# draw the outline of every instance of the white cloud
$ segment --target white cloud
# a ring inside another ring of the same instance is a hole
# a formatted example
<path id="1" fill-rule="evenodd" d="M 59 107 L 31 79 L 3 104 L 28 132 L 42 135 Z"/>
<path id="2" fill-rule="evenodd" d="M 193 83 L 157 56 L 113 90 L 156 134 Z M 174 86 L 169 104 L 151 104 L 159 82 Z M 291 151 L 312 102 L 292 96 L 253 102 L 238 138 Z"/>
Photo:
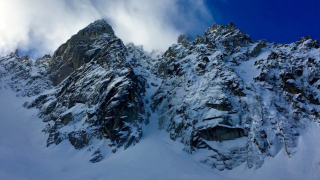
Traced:
<path id="1" fill-rule="evenodd" d="M 52 54 L 54 50 L 81 29 L 97 19 L 106 18 L 113 28 L 117 36 L 121 38 L 125 43 L 132 42 L 136 44 L 143 44 L 146 50 L 156 49 L 160 49 L 164 50 L 173 43 L 175 42 L 179 34 L 184 33 L 191 33 L 200 27 L 204 28 L 213 21 L 208 9 L 204 6 L 203 0 L 191 1 L 193 0 L 151 0 L 85 0 L 27 0 L 12 0 L 8 1 L 0 0 L 0 56 L 7 54 L 18 48 L 24 51 L 37 50 L 37 54 L 33 56 L 39 56 L 48 53 Z"/>

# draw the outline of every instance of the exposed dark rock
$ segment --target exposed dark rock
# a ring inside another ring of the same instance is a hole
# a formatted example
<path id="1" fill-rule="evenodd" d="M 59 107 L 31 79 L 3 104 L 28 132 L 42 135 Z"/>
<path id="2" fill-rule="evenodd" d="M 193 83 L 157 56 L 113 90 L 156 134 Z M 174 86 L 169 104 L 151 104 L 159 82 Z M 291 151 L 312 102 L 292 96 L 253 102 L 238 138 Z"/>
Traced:
<path id="1" fill-rule="evenodd" d="M 213 23 L 210 30 L 212 31 L 216 29 L 217 29 L 217 24 L 215 23 Z"/>
<path id="2" fill-rule="evenodd" d="M 300 43 L 303 43 L 304 46 L 308 48 L 314 48 L 318 49 L 319 47 L 319 43 L 318 45 L 319 41 L 317 39 L 315 40 L 311 37 L 308 35 L 309 36 L 301 37 L 300 39 Z"/>
<path id="3" fill-rule="evenodd" d="M 92 157 L 93 155 L 93 158 L 89 160 L 93 163 L 95 163 L 99 162 L 104 159 L 103 155 L 101 153 L 100 149 L 98 149 L 93 153 Z"/>
<path id="4" fill-rule="evenodd" d="M 181 35 L 178 37 L 177 43 L 182 43 L 185 39 L 187 41 L 191 41 L 189 37 L 190 36 L 188 36 L 185 34 Z"/>
<path id="5" fill-rule="evenodd" d="M 69 125 L 67 124 L 73 120 L 73 117 L 71 111 L 70 113 L 68 113 L 64 115 L 60 118 L 62 123 L 64 126 Z"/>
<path id="6" fill-rule="evenodd" d="M 141 123 L 148 123 L 148 117 L 143 98 L 145 92 L 146 80 L 140 75 L 136 75 L 128 62 L 127 57 L 128 51 L 120 39 L 115 36 L 111 27 L 103 20 L 92 23 L 84 29 L 80 31 L 58 49 L 52 58 L 49 72 L 55 84 L 59 83 L 54 94 L 43 95 L 39 97 L 30 104 L 26 104 L 26 106 L 40 108 L 38 115 L 44 121 L 54 125 L 48 125 L 44 131 L 49 134 L 47 145 L 58 144 L 67 138 L 77 150 L 86 147 L 95 139 L 101 140 L 108 139 L 117 148 L 124 146 L 125 149 L 138 142 L 142 135 Z M 96 162 L 101 161 L 104 156 L 100 153 L 102 148 L 96 150 L 90 162 Z M 67 130 L 62 130 L 64 126 L 70 126 L 74 128 L 64 128 Z"/>
<path id="7" fill-rule="evenodd" d="M 152 86 L 157 87 L 159 85 L 157 84 L 151 83 Z"/>
<path id="8" fill-rule="evenodd" d="M 76 149 L 80 149 L 88 145 L 89 143 L 89 139 L 88 135 L 85 130 L 84 132 L 83 130 L 81 131 L 75 131 L 68 134 L 68 137 L 70 142 L 75 148 Z"/>
<path id="9" fill-rule="evenodd" d="M 244 130 L 240 128 L 235 128 L 223 126 L 219 126 L 219 125 L 212 128 L 202 129 L 198 131 L 199 137 L 200 137 L 206 140 L 213 141 L 220 141 L 231 140 L 245 136 L 244 135 Z"/>
<path id="10" fill-rule="evenodd" d="M 226 27 L 229 29 L 234 30 L 232 29 L 236 28 L 235 24 L 232 22 L 230 22 Z"/>
<path id="11" fill-rule="evenodd" d="M 265 40 L 263 40 L 259 42 L 256 47 L 255 46 L 252 52 L 251 51 L 251 56 L 257 57 L 256 56 L 260 53 L 262 48 L 266 46 L 267 41 Z"/>
<path id="12" fill-rule="evenodd" d="M 51 74 L 51 79 L 55 86 L 57 85 L 67 77 L 73 72 L 84 64 L 87 63 L 96 56 L 103 47 L 103 40 L 105 36 L 115 36 L 111 26 L 104 20 L 98 20 L 81 30 L 75 35 L 71 37 L 68 41 L 60 46 L 55 52 L 50 62 L 50 67 L 48 73 Z"/>
<path id="13" fill-rule="evenodd" d="M 0 90 L 8 86 L 16 92 L 18 96 L 32 96 L 40 94 L 56 85 L 54 93 L 42 94 L 29 103 L 25 102 L 24 107 L 30 108 L 35 107 L 40 109 L 38 115 L 47 125 L 43 132 L 48 133 L 47 146 L 67 140 L 77 149 L 88 147 L 88 151 L 95 150 L 90 161 L 94 163 L 102 160 L 107 152 L 115 153 L 120 146 L 126 149 L 136 144 L 142 137 L 141 123 L 147 124 L 150 114 L 146 105 L 150 102 L 144 98 L 146 89 L 151 86 L 159 88 L 152 98 L 151 109 L 159 114 L 159 129 L 165 129 L 172 140 L 183 142 L 187 153 L 197 153 L 197 149 L 207 150 L 210 156 L 204 157 L 202 162 L 220 170 L 235 168 L 245 161 L 248 168 L 260 168 L 266 156 L 275 157 L 283 148 L 289 158 L 294 155 L 297 144 L 298 129 L 306 127 L 306 123 L 313 121 L 320 123 L 320 114 L 316 105 L 320 105 L 319 58 L 319 42 L 308 36 L 302 38 L 297 42 L 286 44 L 269 43 L 265 40 L 257 41 L 251 40 L 249 35 L 238 29 L 231 23 L 226 26 L 213 24 L 203 35 L 197 35 L 193 41 L 186 35 L 179 36 L 177 44 L 173 44 L 165 53 L 145 52 L 142 46 L 136 46 L 131 42 L 125 47 L 121 40 L 115 36 L 113 30 L 103 19 L 93 23 L 73 36 L 56 50 L 53 56 L 46 55 L 34 62 L 28 55 L 19 57 L 18 51 L 0 59 Z M 214 144 L 235 139 L 243 144 L 237 144 L 232 148 L 221 150 Z M 163 80 L 161 84 L 145 81 L 152 73 Z M 7 82 L 2 83 L 3 77 L 11 77 Z M 103 141 L 99 147 L 93 145 L 97 141 Z"/>
<path id="14" fill-rule="evenodd" d="M 6 83 L 13 91 L 17 93 L 17 96 L 21 96 L 23 97 L 27 96 L 29 97 L 33 96 L 38 95 L 45 91 L 53 88 L 52 83 L 45 75 L 47 70 L 49 66 L 49 56 L 44 56 L 36 60 L 31 59 L 29 54 L 21 57 L 19 57 L 18 53 L 18 49 L 14 52 L 7 56 L 0 58 L 0 81 L 1 83 L 3 78 L 10 77 L 10 80 Z M 0 89 L 2 88 L 0 83 Z"/>
<path id="15" fill-rule="evenodd" d="M 230 103 L 226 102 L 225 102 L 221 104 L 215 104 L 207 103 L 207 105 L 208 107 L 216 109 L 222 111 L 231 111 L 232 109 L 232 107 Z"/>
<path id="16" fill-rule="evenodd" d="M 198 148 L 207 149 L 217 154 L 203 162 L 221 170 L 234 168 L 235 164 L 239 165 L 246 161 L 249 168 L 259 168 L 263 163 L 263 155 L 274 157 L 283 146 L 289 157 L 295 153 L 296 141 L 295 128 L 304 127 L 302 121 L 320 121 L 312 104 L 319 104 L 320 86 L 318 80 L 320 70 L 318 64 L 320 58 L 310 54 L 311 50 L 318 52 L 318 41 L 308 36 L 303 38 L 298 42 L 290 44 L 281 44 L 269 43 L 265 40 L 257 41 L 251 40 L 249 35 L 238 29 L 231 23 L 226 26 L 218 25 L 214 23 L 202 36 L 198 35 L 187 46 L 171 45 L 160 60 L 158 68 L 158 76 L 164 79 L 159 89 L 152 98 L 152 109 L 159 114 L 159 128 L 167 130 L 170 134 L 171 139 L 183 142 L 186 146 L 185 150 L 189 153 L 193 153 Z M 241 147 L 242 151 L 236 153 L 241 157 L 233 158 L 228 154 L 224 154 L 206 144 L 204 140 L 210 140 L 223 141 L 237 138 L 247 135 L 246 146 Z M 252 77 L 250 71 L 256 72 L 259 74 Z M 254 63 L 250 64 L 253 59 Z"/>

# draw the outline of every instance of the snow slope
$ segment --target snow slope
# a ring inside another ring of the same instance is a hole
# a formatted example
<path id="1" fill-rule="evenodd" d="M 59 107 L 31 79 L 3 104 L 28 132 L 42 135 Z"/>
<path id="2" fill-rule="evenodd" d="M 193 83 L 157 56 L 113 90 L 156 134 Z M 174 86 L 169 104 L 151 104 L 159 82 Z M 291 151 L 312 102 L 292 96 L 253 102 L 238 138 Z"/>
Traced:
<path id="1" fill-rule="evenodd" d="M 90 153 L 84 150 L 75 150 L 69 141 L 64 141 L 57 146 L 53 145 L 46 148 L 46 135 L 41 131 L 45 124 L 36 116 L 37 110 L 33 109 L 30 110 L 23 108 L 21 104 L 29 98 L 17 98 L 12 90 L 3 89 L 0 94 L 0 161 L 0 179 L 100 179 L 211 179 L 218 176 L 207 166 L 198 162 L 182 151 L 183 145 L 180 143 L 172 143 L 165 132 L 157 130 L 157 124 L 155 115 L 152 116 L 150 124 L 144 127 L 144 135 L 140 143 L 128 150 L 119 151 L 101 162 L 95 164 L 88 161 L 91 157 Z"/>
<path id="2" fill-rule="evenodd" d="M 320 136 L 319 126 L 313 123 L 300 133 L 299 142 L 299 150 L 292 158 L 288 158 L 283 149 L 275 158 L 266 158 L 264 165 L 258 169 L 248 169 L 245 163 L 238 167 L 230 171 L 229 170 L 219 171 L 199 162 L 203 156 L 201 149 L 191 155 L 183 151 L 184 145 L 181 143 L 170 139 L 168 133 L 163 130 L 158 130 L 157 125 L 157 117 L 156 113 L 152 114 L 148 125 L 143 126 L 143 130 L 144 134 L 139 143 L 126 150 L 121 150 L 98 163 L 90 163 L 91 153 L 84 149 L 76 151 L 69 141 L 64 141 L 60 144 L 46 147 L 46 143 L 47 135 L 41 132 L 45 125 L 36 115 L 37 109 L 26 109 L 22 107 L 23 102 L 31 99 L 27 97 L 17 97 L 13 91 L 3 88 L 0 93 L 0 179 L 12 180 L 29 179 L 115 179 L 137 179 L 141 180 L 148 179 L 200 179 L 204 180 L 217 179 L 320 179 L 320 144 L 318 140 Z M 158 89 L 152 86 L 146 92 L 148 99 Z M 220 148 L 231 146 L 227 141 L 216 145 Z M 150 77 L 147 81 L 156 80 L 154 77 Z"/>
<path id="3" fill-rule="evenodd" d="M 59 145 L 53 144 L 48 147 L 47 141 L 49 134 L 44 119 L 39 119 L 39 111 L 27 103 L 42 99 L 39 95 L 52 94 L 54 90 L 46 74 L 49 64 L 50 56 L 45 56 L 35 62 L 27 56 L 19 57 L 17 52 L 0 60 L 0 179 L 152 179 L 300 179 L 320 179 L 320 145 L 319 141 L 320 87 L 319 71 L 320 55 L 318 41 L 309 37 L 305 37 L 289 45 L 268 43 L 263 41 L 252 41 L 249 37 L 231 23 L 227 27 L 214 25 L 206 31 L 203 37 L 197 36 L 193 42 L 186 40 L 169 48 L 164 54 L 164 58 L 159 56 L 160 52 L 145 53 L 142 47 L 129 44 L 125 47 L 120 39 L 110 41 L 112 45 L 110 50 L 103 48 L 110 56 L 103 54 L 101 58 L 111 58 L 112 62 L 123 62 L 109 68 L 122 74 L 131 71 L 140 78 L 143 89 L 139 91 L 147 116 L 150 109 L 158 109 L 157 113 L 150 112 L 149 123 L 138 125 L 143 135 L 138 143 L 128 143 L 128 147 L 118 146 L 115 153 L 108 146 L 113 146 L 108 138 L 93 139 L 85 148 L 76 148 L 71 141 L 64 140 Z M 95 92 L 99 78 L 106 70 L 99 71 L 94 57 L 92 63 L 82 66 L 61 84 L 78 82 L 77 77 L 83 82 L 76 91 L 72 86 L 66 91 L 68 95 L 59 99 L 63 106 L 74 95 L 90 86 Z M 204 134 L 208 131 L 215 133 L 212 125 L 216 125 L 218 120 L 222 129 L 228 127 L 230 131 L 239 133 L 238 137 L 225 137 L 215 141 Z M 57 117 L 64 116 L 69 112 L 78 112 L 83 107 L 79 101 L 73 101 L 68 110 L 58 111 Z M 74 122 L 60 128 L 64 131 L 73 131 L 80 127 L 87 131 L 88 126 Z M 103 157 L 99 163 L 90 163 L 93 153 L 100 152 Z M 164 97 L 168 100 L 162 108 L 156 107 L 154 101 L 161 102 Z M 192 117 L 185 122 L 179 114 L 184 111 Z M 249 137 L 243 137 L 239 128 L 245 128 Z M 241 123 L 235 113 L 244 116 L 245 124 Z M 95 50 L 88 50 L 88 56 L 95 54 L 97 46 L 92 46 Z M 120 119 L 131 116 L 116 112 Z M 125 69 L 119 68 L 125 61 L 129 62 Z M 111 59 L 101 59 L 102 66 Z M 127 107 L 133 107 L 133 102 L 125 103 Z M 81 70 L 92 65 L 91 71 Z M 88 103 L 87 99 L 80 98 L 81 102 Z M 39 106 L 42 110 L 51 106 Z M 208 129 L 199 129 L 206 125 Z M 199 135 L 191 133 L 199 131 Z M 196 138 L 201 135 L 201 141 Z M 175 124 L 170 125 L 172 119 Z M 106 92 L 102 87 L 101 92 Z M 99 146 L 99 151 L 94 150 Z"/>

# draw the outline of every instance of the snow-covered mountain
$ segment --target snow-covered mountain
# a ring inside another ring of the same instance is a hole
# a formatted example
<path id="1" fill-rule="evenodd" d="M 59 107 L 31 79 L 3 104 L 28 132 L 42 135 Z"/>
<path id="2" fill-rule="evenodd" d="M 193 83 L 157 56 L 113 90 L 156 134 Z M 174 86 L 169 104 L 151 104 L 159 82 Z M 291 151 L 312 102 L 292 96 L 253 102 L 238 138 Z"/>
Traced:
<path id="1" fill-rule="evenodd" d="M 219 169 L 231 169 L 245 162 L 249 168 L 253 167 L 257 168 L 261 167 L 266 156 L 274 157 L 284 148 L 289 158 L 298 150 L 296 142 L 300 132 L 309 122 L 319 122 L 319 115 L 320 91 L 318 86 L 320 53 L 318 42 L 307 36 L 291 44 L 271 44 L 264 40 L 258 41 L 251 40 L 249 36 L 230 23 L 226 26 L 213 24 L 211 28 L 207 29 L 203 36 L 197 36 L 194 41 L 185 41 L 171 46 L 161 59 L 161 69 L 158 75 L 164 79 L 161 86 L 153 98 L 154 102 L 153 106 L 159 114 L 159 127 L 167 130 L 170 134 L 171 139 L 180 141 L 186 145 L 185 150 L 190 153 L 202 149 L 207 149 L 212 155 L 205 158 L 202 162 Z M 241 146 L 235 146 L 227 151 L 220 151 L 215 147 L 215 141 L 236 140 L 243 141 Z"/>
<path id="2" fill-rule="evenodd" d="M 51 57 L 50 55 L 44 55 L 43 57 L 36 60 L 31 59 L 29 55 L 19 57 L 17 49 L 16 51 L 7 56 L 0 58 L 0 89 L 4 88 L 4 87 L 8 86 L 17 93 L 17 96 L 28 96 L 28 97 L 37 95 L 45 91 L 53 88 L 53 84 L 49 79 L 46 74 L 49 67 L 49 61 Z"/>
<path id="3" fill-rule="evenodd" d="M 47 143 L 47 147 L 51 144 L 58 144 L 67 138 L 76 149 L 80 149 L 86 147 L 93 151 L 93 155 L 92 162 L 97 162 L 103 159 L 105 152 L 116 152 L 116 148 L 124 145 L 124 149 L 139 141 L 142 135 L 141 123 L 148 123 L 148 115 L 143 98 L 145 91 L 145 80 L 142 76 L 136 75 L 130 66 L 127 56 L 127 48 L 123 44 L 121 40 L 115 36 L 110 26 L 103 20 L 92 23 L 84 29 L 80 31 L 64 44 L 58 48 L 51 60 L 51 65 L 48 72 L 54 84 L 60 83 L 56 86 L 54 93 L 42 95 L 35 99 L 33 102 L 24 104 L 27 108 L 38 107 L 39 111 L 38 116 L 48 123 L 47 128 L 43 131 L 50 134 Z M 58 61 L 62 58 L 62 62 Z"/>
<path id="4" fill-rule="evenodd" d="M 310 158 L 301 159 L 303 150 L 301 139 L 312 141 L 316 139 L 304 134 L 312 127 L 310 133 L 316 134 L 319 130 L 320 92 L 320 52 L 318 41 L 308 36 L 290 44 L 281 44 L 269 43 L 265 40 L 252 40 L 249 35 L 238 29 L 231 23 L 226 26 L 213 24 L 202 36 L 197 36 L 192 42 L 187 35 L 179 36 L 177 42 L 164 53 L 159 51 L 145 52 L 142 46 L 135 46 L 132 42 L 126 45 L 117 37 L 109 24 L 104 20 L 98 20 L 81 30 L 56 50 L 53 56 L 47 55 L 34 61 L 28 56 L 18 57 L 18 51 L 0 59 L 0 93 L 12 89 L 17 97 L 25 97 L 26 102 L 20 107 L 30 112 L 37 109 L 37 115 L 45 126 L 41 131 L 48 147 L 54 146 L 58 147 L 64 142 L 69 142 L 76 150 L 84 150 L 89 153 L 87 161 L 99 164 L 124 151 L 135 151 L 133 147 L 139 146 L 145 134 L 149 135 L 165 131 L 165 143 L 169 145 L 177 144 L 184 158 L 196 159 L 198 163 L 220 171 L 225 170 L 237 173 L 240 167 L 251 169 L 263 169 L 265 161 L 277 163 L 280 156 L 284 155 L 288 160 L 297 158 L 304 164 L 313 163 L 310 167 L 315 168 L 315 162 L 320 161 L 320 156 L 315 157 L 314 161 L 310 162 Z M 140 146 L 147 150 L 148 144 L 156 146 L 150 139 L 146 139 L 146 143 Z M 320 178 L 319 174 L 312 171 L 307 177 Z M 320 152 L 320 149 L 314 149 L 312 153 Z"/>

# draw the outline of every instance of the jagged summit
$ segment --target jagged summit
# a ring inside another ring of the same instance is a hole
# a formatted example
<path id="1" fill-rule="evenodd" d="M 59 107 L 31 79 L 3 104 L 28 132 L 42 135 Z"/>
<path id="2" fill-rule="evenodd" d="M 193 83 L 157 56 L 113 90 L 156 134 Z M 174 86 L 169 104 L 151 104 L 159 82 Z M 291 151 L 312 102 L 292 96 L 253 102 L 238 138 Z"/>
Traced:
<path id="1" fill-rule="evenodd" d="M 106 20 L 102 19 L 100 20 L 98 20 L 90 24 L 86 27 L 78 32 L 77 35 L 88 35 L 92 37 L 96 37 L 104 33 L 110 34 L 114 35 L 114 32 L 111 26 L 108 24 Z"/>
<path id="2" fill-rule="evenodd" d="M 181 43 L 183 46 L 187 46 L 191 40 L 188 35 L 184 34 L 183 34 L 179 36 L 177 40 L 177 43 Z"/>
<path id="3" fill-rule="evenodd" d="M 50 56 L 44 56 L 36 60 L 30 59 L 30 55 L 26 55 L 19 57 L 19 51 L 17 50 L 9 55 L 4 57 L 0 57 L 0 90 L 9 86 L 12 90 L 16 92 L 16 96 L 28 97 L 37 95 L 41 93 L 46 90 L 53 88 L 52 83 L 45 75 L 47 71 L 49 64 Z"/>
<path id="4" fill-rule="evenodd" d="M 255 41 L 251 40 L 249 35 L 240 30 L 231 22 L 226 26 L 222 25 L 218 25 L 215 23 L 205 31 L 203 35 L 197 35 L 193 41 L 191 41 L 189 37 L 186 35 L 180 35 L 178 38 L 177 43 L 181 43 L 182 46 L 187 48 L 191 50 L 192 49 L 196 46 L 205 45 L 210 49 L 212 50 L 218 48 L 224 48 L 226 53 L 231 54 L 238 51 L 242 51 L 240 49 L 249 45 L 249 44 L 254 42 Z M 267 41 L 263 40 L 265 41 L 261 41 L 261 44 L 265 43 Z M 258 49 L 264 47 L 262 46 L 264 45 L 260 45 Z M 255 55 L 257 54 L 252 54 Z"/>
<path id="5" fill-rule="evenodd" d="M 228 25 L 224 26 L 226 25 L 218 25 L 214 22 L 210 28 L 207 28 L 211 30 L 209 31 L 213 31 L 220 28 L 227 28 L 231 30 L 233 30 L 237 29 L 234 23 L 232 22 L 231 21 Z"/>
<path id="6" fill-rule="evenodd" d="M 191 40 L 188 35 L 184 34 L 183 34 L 179 36 L 177 40 L 177 43 L 182 43 L 183 41 L 184 40 L 191 41 Z"/>
<path id="7" fill-rule="evenodd" d="M 67 42 L 63 44 L 57 49 L 52 57 L 50 62 L 51 66 L 48 72 L 50 75 L 51 79 L 55 85 L 59 84 L 62 81 L 74 71 L 95 57 L 105 44 L 112 39 L 116 37 L 112 28 L 103 18 L 102 20 L 98 20 L 90 24 L 86 27 L 78 32 L 77 34 L 72 36 Z"/>
<path id="8" fill-rule="evenodd" d="M 318 39 L 314 39 L 310 36 L 308 35 L 304 37 L 301 37 L 299 41 L 295 43 L 300 44 L 301 44 L 306 48 L 309 50 L 312 48 L 314 48 L 318 49 L 320 47 L 318 43 L 319 43 L 319 40 Z"/>
<path id="9" fill-rule="evenodd" d="M 50 68 L 48 72 L 51 79 L 56 86 L 55 93 L 46 94 L 39 97 L 30 103 L 25 104 L 26 108 L 36 107 L 40 108 L 38 116 L 49 124 L 43 131 L 49 134 L 47 141 L 47 146 L 60 143 L 64 140 L 69 140 L 72 145 L 77 149 L 87 148 L 94 151 L 91 158 L 91 162 L 99 162 L 105 157 L 106 153 L 114 153 L 121 147 L 128 148 L 130 145 L 138 142 L 142 135 L 141 124 L 148 121 L 147 109 L 145 106 L 144 96 L 145 90 L 145 80 L 142 76 L 136 75 L 129 63 L 133 58 L 128 50 L 121 40 L 114 35 L 111 27 L 102 19 L 91 24 L 72 37 L 56 51 L 51 60 Z M 139 48 L 143 54 L 142 48 Z M 99 142 L 98 144 L 92 142 Z"/>
<path id="10" fill-rule="evenodd" d="M 211 155 L 206 157 L 202 162 L 220 170 L 233 168 L 246 161 L 248 168 L 254 167 L 258 168 L 262 166 L 265 156 L 275 157 L 283 148 L 289 157 L 293 157 L 296 151 L 299 132 L 306 124 L 313 121 L 319 122 L 320 87 L 319 72 L 319 46 L 317 41 L 308 36 L 303 38 L 298 42 L 287 44 L 281 44 L 269 43 L 265 40 L 252 40 L 248 35 L 231 23 L 226 26 L 214 24 L 201 36 L 198 36 L 186 46 L 182 44 L 173 44 L 164 54 L 158 65 L 158 77 L 163 78 L 163 82 L 153 97 L 153 103 L 152 108 L 159 114 L 159 127 L 168 131 L 171 139 L 183 142 L 188 153 L 196 153 L 200 149 L 212 151 Z M 220 151 L 213 141 L 222 141 L 229 140 L 242 141 L 242 145 L 235 146 L 227 151 Z"/>
<path id="11" fill-rule="evenodd" d="M 19 50 L 17 48 L 14 53 L 13 51 L 13 54 L 19 57 Z"/>
<path id="12" fill-rule="evenodd" d="M 53 56 L 44 56 L 33 65 L 29 56 L 18 57 L 18 51 L 0 60 L 0 77 L 7 78 L 6 84 L 24 96 L 40 94 L 44 88 L 29 88 L 33 87 L 43 87 L 52 88 L 51 80 L 56 88 L 48 94 L 43 94 L 32 101 L 23 105 L 28 108 L 37 107 L 39 111 L 38 115 L 47 125 L 43 132 L 48 133 L 47 145 L 58 144 L 67 139 L 77 149 L 86 148 L 91 152 L 91 162 L 99 162 L 108 154 L 115 153 L 121 146 L 125 149 L 139 141 L 144 131 L 142 124 L 157 121 L 160 129 L 166 130 L 170 139 L 183 143 L 186 153 L 198 153 L 199 161 L 219 170 L 232 169 L 244 163 L 248 168 L 261 168 L 266 157 L 274 157 L 281 153 L 291 158 L 299 149 L 299 138 L 304 127 L 313 122 L 320 122 L 320 83 L 319 72 L 320 52 L 318 41 L 309 36 L 303 37 L 299 41 L 288 44 L 269 43 L 265 40 L 255 40 L 231 23 L 225 26 L 214 24 L 206 30 L 202 36 L 198 35 L 192 42 L 187 35 L 179 35 L 177 42 L 164 53 L 156 51 L 149 53 L 143 50 L 143 47 L 130 43 L 125 46 L 105 20 L 98 20 L 84 28 L 57 49 Z M 27 78 L 29 82 L 21 85 Z"/>

